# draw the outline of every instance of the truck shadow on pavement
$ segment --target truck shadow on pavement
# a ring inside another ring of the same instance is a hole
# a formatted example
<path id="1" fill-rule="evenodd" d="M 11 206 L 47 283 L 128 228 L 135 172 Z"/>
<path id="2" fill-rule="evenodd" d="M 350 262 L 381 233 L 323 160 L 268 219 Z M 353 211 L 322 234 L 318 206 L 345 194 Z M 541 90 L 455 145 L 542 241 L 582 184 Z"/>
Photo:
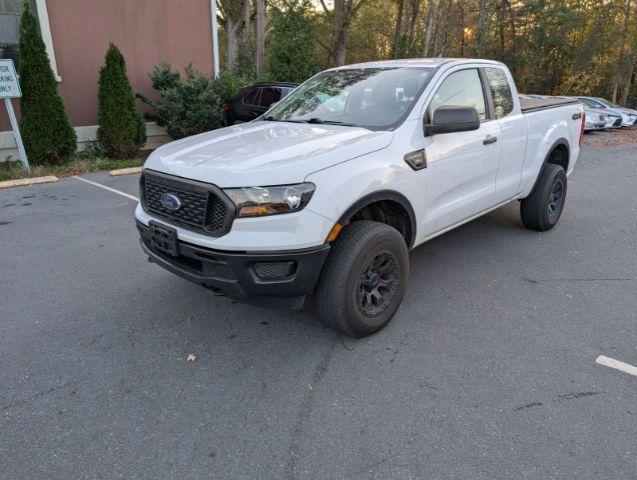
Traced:
<path id="1" fill-rule="evenodd" d="M 158 328 L 166 322 L 173 326 L 195 326 L 201 346 L 212 340 L 219 341 L 223 338 L 228 344 L 243 341 L 261 343 L 273 338 L 288 345 L 298 341 L 298 336 L 329 344 L 333 343 L 335 333 L 320 322 L 313 307 L 297 312 L 253 306 L 234 300 L 229 297 L 215 295 L 212 291 L 199 287 L 152 266 L 154 283 L 148 285 L 149 292 L 171 292 L 169 299 L 162 293 L 149 300 L 169 308 L 164 314 L 147 318 Z M 418 247 L 410 253 L 411 268 L 409 285 L 405 302 L 413 307 L 428 302 L 428 292 L 435 283 L 442 289 L 456 288 L 467 274 L 467 265 L 472 265 L 471 269 L 489 271 L 489 264 L 499 256 L 516 253 L 510 242 L 518 237 L 532 234 L 521 227 L 517 201 Z M 405 314 L 402 307 L 386 331 L 396 329 L 401 330 Z M 347 339 L 346 344 L 351 345 L 362 340 Z"/>

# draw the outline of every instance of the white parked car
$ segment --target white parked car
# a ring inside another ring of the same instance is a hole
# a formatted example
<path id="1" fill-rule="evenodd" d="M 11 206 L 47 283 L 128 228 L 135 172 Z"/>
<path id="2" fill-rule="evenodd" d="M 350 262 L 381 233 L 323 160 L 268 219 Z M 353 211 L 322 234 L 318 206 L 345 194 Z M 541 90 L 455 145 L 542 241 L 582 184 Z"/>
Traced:
<path id="1" fill-rule="evenodd" d="M 609 121 L 608 115 L 602 110 L 590 108 L 584 108 L 585 118 L 584 131 L 604 130 Z"/>
<path id="2" fill-rule="evenodd" d="M 621 125 L 625 127 L 632 126 L 637 124 L 637 111 L 620 106 L 602 98 L 596 97 L 589 97 L 579 96 L 578 99 L 587 106 L 595 108 L 605 109 L 611 113 L 620 116 L 622 120 Z"/>
<path id="3" fill-rule="evenodd" d="M 151 261 L 186 279 L 246 301 L 300 308 L 310 296 L 315 298 L 320 318 L 350 336 L 365 336 L 384 327 L 397 311 L 408 286 L 409 250 L 441 234 L 512 201 L 520 200 L 522 223 L 531 230 L 546 231 L 555 226 L 564 208 L 568 176 L 576 165 L 583 126 L 583 108 L 576 100 L 520 99 L 508 68 L 500 62 L 465 59 L 419 59 L 364 63 L 327 70 L 312 77 L 258 120 L 179 140 L 160 147 L 146 161 L 141 179 L 141 200 L 135 214 L 143 248 Z"/>

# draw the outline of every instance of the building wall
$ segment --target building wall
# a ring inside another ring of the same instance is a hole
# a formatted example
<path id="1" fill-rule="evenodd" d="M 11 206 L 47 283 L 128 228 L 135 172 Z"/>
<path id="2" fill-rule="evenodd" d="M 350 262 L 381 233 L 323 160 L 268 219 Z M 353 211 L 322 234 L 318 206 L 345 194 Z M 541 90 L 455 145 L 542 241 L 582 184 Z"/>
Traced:
<path id="1" fill-rule="evenodd" d="M 46 0 L 54 50 L 61 82 L 58 87 L 73 126 L 96 125 L 98 116 L 97 93 L 98 72 L 102 64 L 110 40 L 120 48 L 126 60 L 128 75 L 134 91 L 156 98 L 148 74 L 160 61 L 165 60 L 175 68 L 181 69 L 190 61 L 199 71 L 210 72 L 212 68 L 211 14 L 209 0 Z M 10 130 L 4 105 L 0 114 L 0 130 Z"/>

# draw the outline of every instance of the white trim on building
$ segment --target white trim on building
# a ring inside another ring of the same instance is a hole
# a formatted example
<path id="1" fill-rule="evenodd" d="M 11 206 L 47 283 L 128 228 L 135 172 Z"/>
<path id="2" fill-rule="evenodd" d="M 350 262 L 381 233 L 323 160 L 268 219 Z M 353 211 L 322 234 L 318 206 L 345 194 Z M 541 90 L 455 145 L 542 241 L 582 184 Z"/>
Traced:
<path id="1" fill-rule="evenodd" d="M 14 136 L 12 131 L 4 131 L 0 133 L 0 162 L 7 161 L 15 161 L 19 160 L 17 147 Z M 143 149 L 148 150 L 154 149 L 171 140 L 164 128 L 159 126 L 154 122 L 146 122 L 147 141 Z M 97 135 L 98 125 L 92 126 L 84 126 L 74 127 L 77 137 L 77 144 L 78 152 L 86 149 L 89 145 L 97 140 Z"/>
<path id="2" fill-rule="evenodd" d="M 40 26 L 41 35 L 44 42 L 51 66 L 57 81 L 60 82 L 62 81 L 58 71 L 54 50 L 50 25 L 48 12 L 46 4 L 46 0 L 35 0 L 37 9 L 37 14 Z"/>

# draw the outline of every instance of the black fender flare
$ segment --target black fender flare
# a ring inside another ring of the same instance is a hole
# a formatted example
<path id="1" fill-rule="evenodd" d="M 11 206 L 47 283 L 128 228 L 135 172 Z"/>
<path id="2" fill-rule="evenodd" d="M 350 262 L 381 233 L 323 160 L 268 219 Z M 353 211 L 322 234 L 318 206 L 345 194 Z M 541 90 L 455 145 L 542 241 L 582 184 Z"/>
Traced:
<path id="1" fill-rule="evenodd" d="M 404 208 L 408 215 L 409 219 L 407 245 L 410 250 L 414 246 L 417 226 L 416 216 L 410 201 L 402 194 L 393 190 L 380 190 L 366 195 L 362 197 L 345 210 L 345 211 L 340 217 L 337 223 L 342 225 L 358 211 L 367 206 L 380 201 L 392 201 Z"/>
<path id="2" fill-rule="evenodd" d="M 532 188 L 530 191 L 531 193 L 535 189 L 540 178 L 541 173 L 555 149 L 559 146 L 564 146 L 567 151 L 567 162 L 570 163 L 570 144 L 566 139 L 562 137 L 554 142 L 549 149 L 539 169 L 535 180 Z"/>

